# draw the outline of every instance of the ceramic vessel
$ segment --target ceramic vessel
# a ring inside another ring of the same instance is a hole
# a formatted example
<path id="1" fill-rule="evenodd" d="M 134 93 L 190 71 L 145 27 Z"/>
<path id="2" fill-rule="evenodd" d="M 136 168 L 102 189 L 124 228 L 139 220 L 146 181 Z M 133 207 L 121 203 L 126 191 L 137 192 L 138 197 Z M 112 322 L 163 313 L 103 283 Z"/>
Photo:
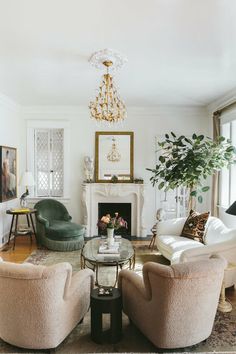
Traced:
<path id="1" fill-rule="evenodd" d="M 114 242 L 114 228 L 107 228 L 107 236 L 108 246 L 111 246 Z"/>

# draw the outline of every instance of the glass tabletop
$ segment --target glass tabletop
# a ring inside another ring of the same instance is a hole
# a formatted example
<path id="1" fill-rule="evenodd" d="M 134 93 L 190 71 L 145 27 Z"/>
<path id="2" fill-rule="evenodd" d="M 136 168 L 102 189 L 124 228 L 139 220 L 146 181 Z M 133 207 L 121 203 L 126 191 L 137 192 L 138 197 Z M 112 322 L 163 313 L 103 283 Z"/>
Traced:
<path id="1" fill-rule="evenodd" d="M 113 253 L 99 253 L 99 249 L 100 245 L 105 246 L 104 248 L 106 249 L 106 238 L 97 237 L 87 242 L 84 247 L 82 251 L 82 256 L 87 260 L 93 262 L 106 264 L 113 263 L 117 263 L 121 264 L 127 261 L 133 257 L 134 255 L 134 249 L 131 242 L 130 241 L 123 238 L 121 238 L 115 239 L 115 244 L 119 243 L 118 244 L 118 252 L 117 254 Z M 108 246 L 107 249 L 108 251 Z"/>

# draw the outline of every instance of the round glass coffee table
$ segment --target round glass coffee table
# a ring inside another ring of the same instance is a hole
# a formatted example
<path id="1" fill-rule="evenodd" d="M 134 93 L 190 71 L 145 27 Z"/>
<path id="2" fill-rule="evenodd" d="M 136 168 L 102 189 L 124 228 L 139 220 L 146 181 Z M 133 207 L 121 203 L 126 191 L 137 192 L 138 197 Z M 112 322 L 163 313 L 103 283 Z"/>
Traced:
<path id="1" fill-rule="evenodd" d="M 105 253 L 99 253 L 99 248 L 101 244 L 106 246 L 106 240 L 100 237 L 96 237 L 86 243 L 83 248 L 81 254 L 81 269 L 85 269 L 87 267 L 94 270 L 96 274 L 96 285 L 101 286 L 98 281 L 98 275 L 100 266 L 101 267 L 111 266 L 116 268 L 115 282 L 113 286 L 117 284 L 119 268 L 122 269 L 125 265 L 129 269 L 134 269 L 135 263 L 135 252 L 131 242 L 123 238 L 119 238 L 115 239 L 115 243 L 119 243 L 118 252 L 117 254 L 111 253 L 113 254 Z"/>

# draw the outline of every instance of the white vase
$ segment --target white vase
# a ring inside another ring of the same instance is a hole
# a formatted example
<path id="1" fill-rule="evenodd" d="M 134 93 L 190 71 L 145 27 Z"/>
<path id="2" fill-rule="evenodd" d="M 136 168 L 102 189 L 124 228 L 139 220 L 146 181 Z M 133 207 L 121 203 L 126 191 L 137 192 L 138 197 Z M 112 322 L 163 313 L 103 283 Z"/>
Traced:
<path id="1" fill-rule="evenodd" d="M 107 228 L 107 238 L 108 246 L 112 246 L 112 245 L 114 242 L 114 228 Z"/>

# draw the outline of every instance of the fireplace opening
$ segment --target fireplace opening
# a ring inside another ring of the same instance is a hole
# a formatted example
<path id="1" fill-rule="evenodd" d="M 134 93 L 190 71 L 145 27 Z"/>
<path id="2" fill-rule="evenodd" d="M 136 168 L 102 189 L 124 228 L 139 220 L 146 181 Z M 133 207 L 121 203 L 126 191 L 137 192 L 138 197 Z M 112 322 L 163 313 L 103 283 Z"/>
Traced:
<path id="1" fill-rule="evenodd" d="M 110 214 L 112 218 L 113 217 L 114 217 L 116 212 L 118 212 L 119 216 L 123 218 L 127 223 L 128 228 L 123 227 L 118 229 L 119 230 L 115 230 L 115 234 L 117 235 L 126 236 L 131 236 L 131 203 L 98 203 L 98 219 L 101 219 L 101 217 L 107 214 Z M 98 235 L 102 235 L 106 234 L 106 229 L 105 232 L 99 228 L 98 229 Z"/>

